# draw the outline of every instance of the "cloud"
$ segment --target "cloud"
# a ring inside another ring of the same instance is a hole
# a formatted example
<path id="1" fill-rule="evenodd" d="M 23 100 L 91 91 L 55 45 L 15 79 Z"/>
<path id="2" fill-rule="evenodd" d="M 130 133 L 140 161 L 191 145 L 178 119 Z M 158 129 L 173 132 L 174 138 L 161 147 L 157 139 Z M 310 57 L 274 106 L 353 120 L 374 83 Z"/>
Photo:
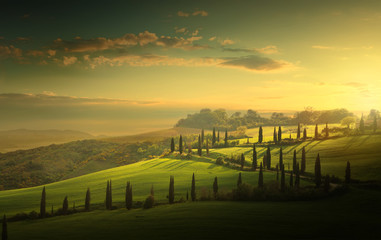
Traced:
<path id="1" fill-rule="evenodd" d="M 39 57 L 44 56 L 44 52 L 37 50 L 30 50 L 26 52 L 26 55 L 30 56 Z"/>
<path id="2" fill-rule="evenodd" d="M 202 17 L 208 16 L 208 12 L 207 12 L 203 10 L 197 10 L 192 13 L 188 13 L 183 11 L 179 11 L 178 10 L 177 15 L 181 17 L 198 16 L 204 16 Z"/>
<path id="3" fill-rule="evenodd" d="M 32 40 L 30 39 L 32 38 L 24 37 L 18 37 L 17 36 L 16 41 L 24 41 L 24 42 Z"/>
<path id="4" fill-rule="evenodd" d="M 195 44 L 192 42 L 200 40 L 203 38 L 200 36 L 197 37 L 195 36 L 188 38 L 178 37 L 162 36 L 156 41 L 156 45 L 166 48 L 180 48 L 186 50 L 191 50 L 206 49 L 211 47 L 207 45 L 201 45 Z"/>
<path id="5" fill-rule="evenodd" d="M 66 66 L 71 65 L 77 62 L 78 58 L 77 60 L 77 57 L 72 56 L 68 57 L 64 56 L 63 59 L 63 64 Z"/>
<path id="6" fill-rule="evenodd" d="M 367 84 L 358 82 L 348 82 L 343 84 L 345 86 L 347 86 L 357 88 L 363 88 L 367 86 Z"/>
<path id="7" fill-rule="evenodd" d="M 255 53 L 270 54 L 274 54 L 279 52 L 277 47 L 272 45 L 267 46 L 262 48 L 255 48 L 251 49 L 243 48 L 223 48 L 223 51 L 238 52 Z"/>
<path id="8" fill-rule="evenodd" d="M 209 41 L 214 41 L 216 38 L 216 36 L 212 36 L 214 37 L 209 38 Z"/>
<path id="9" fill-rule="evenodd" d="M 226 40 L 221 41 L 221 45 L 223 46 L 227 45 L 231 45 L 235 43 L 234 41 L 229 39 L 224 39 Z"/>
<path id="10" fill-rule="evenodd" d="M 270 72 L 288 69 L 295 68 L 293 64 L 282 60 L 274 60 L 270 58 L 253 55 L 241 57 L 233 58 L 226 58 L 226 61 L 225 61 L 219 64 L 226 67 L 229 67 L 236 68 L 257 72 Z"/>
<path id="11" fill-rule="evenodd" d="M 330 50 L 334 50 L 335 48 L 331 46 L 325 46 L 319 45 L 315 45 L 311 47 L 315 49 Z"/>
<path id="12" fill-rule="evenodd" d="M 56 50 L 48 49 L 47 51 L 48 55 L 52 57 L 56 55 Z"/>
<path id="13" fill-rule="evenodd" d="M 176 26 L 175 31 L 177 33 L 182 33 L 186 34 L 188 32 L 187 28 L 183 27 L 184 28 L 177 28 Z"/>
<path id="14" fill-rule="evenodd" d="M 8 46 L 0 45 L 0 59 L 2 58 L 4 59 L 9 58 L 22 59 L 22 56 L 23 54 L 21 49 L 17 48 L 12 45 Z"/>

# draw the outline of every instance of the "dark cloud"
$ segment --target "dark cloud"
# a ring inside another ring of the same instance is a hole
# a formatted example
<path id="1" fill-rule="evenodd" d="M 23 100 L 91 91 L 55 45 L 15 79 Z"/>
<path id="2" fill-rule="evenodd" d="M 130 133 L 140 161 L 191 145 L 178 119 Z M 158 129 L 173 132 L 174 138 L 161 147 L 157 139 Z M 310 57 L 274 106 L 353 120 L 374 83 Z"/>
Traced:
<path id="1" fill-rule="evenodd" d="M 292 64 L 284 61 L 274 60 L 270 58 L 258 56 L 256 55 L 251 55 L 249 56 L 240 57 L 234 58 L 225 58 L 225 62 L 220 63 L 220 65 L 237 68 L 241 68 L 247 70 L 261 72 L 267 72 L 277 70 L 279 70 L 292 66 Z"/>

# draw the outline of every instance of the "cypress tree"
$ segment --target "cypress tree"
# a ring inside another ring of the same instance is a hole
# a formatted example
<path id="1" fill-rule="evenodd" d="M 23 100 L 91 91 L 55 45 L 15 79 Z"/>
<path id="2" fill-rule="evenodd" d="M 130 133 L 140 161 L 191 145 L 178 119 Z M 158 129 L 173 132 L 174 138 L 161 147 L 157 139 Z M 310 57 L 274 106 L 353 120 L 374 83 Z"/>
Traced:
<path id="1" fill-rule="evenodd" d="M 258 182 L 258 186 L 259 188 L 263 188 L 263 171 L 262 162 L 260 165 L 259 177 Z"/>
<path id="2" fill-rule="evenodd" d="M 110 193 L 109 195 L 110 189 L 110 183 L 108 179 L 107 183 L 106 192 L 106 202 L 105 200 L 106 209 L 109 209 L 110 201 Z"/>
<path id="3" fill-rule="evenodd" d="M 216 142 L 216 136 L 215 127 L 213 127 L 212 141 L 212 146 L 214 146 Z"/>
<path id="4" fill-rule="evenodd" d="M 253 171 L 256 171 L 257 167 L 257 154 L 255 144 L 253 144 L 253 158 L 252 167 Z"/>
<path id="5" fill-rule="evenodd" d="M 169 192 L 168 199 L 169 197 L 169 204 L 173 204 L 174 202 L 174 176 L 170 176 Z"/>
<path id="6" fill-rule="evenodd" d="M 267 161 L 267 157 L 266 152 L 263 156 L 263 161 L 262 159 L 263 167 L 264 168 L 266 168 Z"/>
<path id="7" fill-rule="evenodd" d="M 186 199 L 188 202 L 189 198 L 189 193 L 187 189 Z"/>
<path id="8" fill-rule="evenodd" d="M 263 130 L 261 125 L 259 128 L 258 141 L 258 143 L 262 143 L 263 141 Z"/>
<path id="9" fill-rule="evenodd" d="M 277 140 L 278 135 L 276 131 L 276 127 L 274 127 L 273 138 L 274 143 L 277 144 L 278 140 L 278 138 Z"/>
<path id="10" fill-rule="evenodd" d="M 300 172 L 303 173 L 305 173 L 306 165 L 306 155 L 305 146 L 303 146 L 302 151 L 301 166 Z"/>
<path id="11" fill-rule="evenodd" d="M 325 133 L 325 137 L 328 138 L 329 136 L 329 134 L 328 123 L 326 123 Z"/>
<path id="12" fill-rule="evenodd" d="M 282 131 L 281 126 L 279 126 L 278 133 L 278 142 L 281 142 L 282 140 Z"/>
<path id="13" fill-rule="evenodd" d="M 329 192 L 330 188 L 330 178 L 328 174 L 325 176 L 324 183 L 324 190 L 325 192 Z"/>
<path id="14" fill-rule="evenodd" d="M 282 166 L 283 164 L 283 151 L 281 146 L 279 154 L 279 166 Z"/>
<path id="15" fill-rule="evenodd" d="M 281 185 L 280 183 L 281 187 L 281 191 L 284 192 L 285 190 L 285 178 L 284 165 L 282 165 L 281 170 Z"/>
<path id="16" fill-rule="evenodd" d="M 203 146 L 204 143 L 204 129 L 202 129 L 201 134 L 201 142 Z"/>
<path id="17" fill-rule="evenodd" d="M 132 207 L 132 184 L 131 186 L 130 181 L 127 181 L 126 190 L 125 201 L 126 209 L 130 210 Z"/>
<path id="18" fill-rule="evenodd" d="M 67 214 L 68 208 L 68 200 L 66 195 L 63 202 L 63 208 L 62 206 L 63 214 Z"/>
<path id="19" fill-rule="evenodd" d="M 217 138 L 217 142 L 221 141 L 220 140 L 220 130 L 218 130 Z"/>
<path id="20" fill-rule="evenodd" d="M 279 166 L 280 165 L 276 164 L 276 180 L 278 183 L 279 179 Z"/>
<path id="21" fill-rule="evenodd" d="M 266 162 L 267 169 L 270 169 L 271 167 L 271 151 L 269 146 L 267 149 L 266 157 L 267 155 L 267 164 Z"/>
<path id="22" fill-rule="evenodd" d="M 297 163 L 297 168 L 295 180 L 295 187 L 298 188 L 299 188 L 300 184 L 300 174 L 299 167 L 299 163 Z"/>
<path id="23" fill-rule="evenodd" d="M 351 172 L 350 163 L 348 160 L 347 163 L 345 174 L 345 183 L 348 183 L 346 184 L 350 183 L 351 179 Z"/>
<path id="24" fill-rule="evenodd" d="M 300 139 L 301 131 L 300 127 L 300 123 L 298 123 L 297 134 L 297 139 Z"/>
<path id="25" fill-rule="evenodd" d="M 181 155 L 183 152 L 183 146 L 182 135 L 180 135 L 179 142 L 179 151 Z"/>
<path id="26" fill-rule="evenodd" d="M 109 192 L 109 208 L 111 211 L 112 207 L 112 182 L 110 179 Z"/>
<path id="27" fill-rule="evenodd" d="M 241 164 L 241 170 L 243 170 L 245 162 L 245 158 L 243 153 L 242 152 L 240 160 Z"/>
<path id="28" fill-rule="evenodd" d="M 303 140 L 306 140 L 307 138 L 307 132 L 306 128 L 304 128 L 303 135 Z"/>
<path id="29" fill-rule="evenodd" d="M 359 127 L 360 132 L 363 133 L 365 132 L 365 127 L 364 118 L 362 114 Z"/>
<path id="30" fill-rule="evenodd" d="M 213 185 L 214 198 L 217 199 L 218 189 L 218 184 L 217 177 L 215 177 Z"/>
<path id="31" fill-rule="evenodd" d="M 85 202 L 85 211 L 89 211 L 90 209 L 90 189 L 88 188 L 86 193 Z"/>
<path id="32" fill-rule="evenodd" d="M 318 124 L 316 124 L 315 129 L 315 139 L 318 139 L 319 135 L 318 130 Z"/>
<path id="33" fill-rule="evenodd" d="M 291 172 L 290 177 L 290 187 L 293 187 L 293 172 Z"/>
<path id="34" fill-rule="evenodd" d="M 208 139 L 206 139 L 206 151 L 208 157 L 209 155 L 209 146 Z"/>
<path id="35" fill-rule="evenodd" d="M 198 143 L 198 155 L 201 156 L 202 156 L 202 147 L 201 138 L 199 134 Z"/>
<path id="36" fill-rule="evenodd" d="M 6 215 L 3 216 L 2 227 L 2 240 L 8 240 L 8 236 L 7 225 L 7 220 Z"/>
<path id="37" fill-rule="evenodd" d="M 175 146 L 174 139 L 172 136 L 171 141 L 171 152 L 172 154 L 175 150 Z"/>
<path id="38" fill-rule="evenodd" d="M 46 209 L 46 196 L 45 187 L 44 185 L 42 192 L 41 200 L 40 205 L 40 217 L 43 218 L 45 217 Z"/>
<path id="39" fill-rule="evenodd" d="M 191 193 L 191 197 L 192 201 L 196 201 L 196 196 L 195 181 L 195 177 L 193 172 L 192 180 Z"/>
<path id="40" fill-rule="evenodd" d="M 225 147 L 228 147 L 228 133 L 226 128 L 225 135 Z"/>
<path id="41" fill-rule="evenodd" d="M 373 133 L 376 133 L 378 125 L 377 127 L 377 116 L 374 117 L 373 128 Z"/>
<path id="42" fill-rule="evenodd" d="M 296 160 L 297 162 L 296 155 L 296 150 L 294 150 L 293 155 L 293 173 L 296 173 Z"/>
<path id="43" fill-rule="evenodd" d="M 237 187 L 240 187 L 242 184 L 242 180 L 241 171 L 238 176 L 237 185 Z"/>
<path id="44" fill-rule="evenodd" d="M 318 153 L 315 164 L 315 183 L 317 187 L 320 187 L 321 183 L 321 172 L 320 157 Z"/>

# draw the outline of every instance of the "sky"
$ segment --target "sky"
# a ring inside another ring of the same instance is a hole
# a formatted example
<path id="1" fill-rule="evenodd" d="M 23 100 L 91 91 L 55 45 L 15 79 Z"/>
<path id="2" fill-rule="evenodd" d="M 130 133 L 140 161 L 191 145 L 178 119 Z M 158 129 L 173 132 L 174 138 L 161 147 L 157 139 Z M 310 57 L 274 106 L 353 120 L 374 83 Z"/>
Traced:
<path id="1" fill-rule="evenodd" d="M 302 110 L 307 107 L 318 109 L 346 108 L 352 111 L 366 112 L 373 108 L 380 109 L 381 95 L 381 30 L 381 1 L 320 1 L 310 0 L 248 1 L 236 0 L 232 1 L 104 1 L 2 1 L 0 10 L 0 130 L 20 128 L 41 129 L 49 128 L 82 130 L 95 134 L 115 135 L 140 132 L 173 126 L 178 119 L 203 108 L 235 110 L 255 109 L 260 112 L 269 111 L 289 112 Z"/>

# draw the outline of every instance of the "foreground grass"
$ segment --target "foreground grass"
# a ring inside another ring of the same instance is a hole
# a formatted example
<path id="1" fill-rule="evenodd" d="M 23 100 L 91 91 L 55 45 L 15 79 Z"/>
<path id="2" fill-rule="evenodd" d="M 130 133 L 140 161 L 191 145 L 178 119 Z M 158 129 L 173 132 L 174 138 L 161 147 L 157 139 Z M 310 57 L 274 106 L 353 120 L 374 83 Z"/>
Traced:
<path id="1" fill-rule="evenodd" d="M 84 213 L 32 221 L 27 221 L 8 223 L 9 239 L 58 239 L 79 239 L 83 240 L 110 239 L 235 239 L 245 237 L 253 239 L 379 239 L 381 232 L 380 227 L 381 221 L 379 217 L 381 213 L 380 201 L 381 195 L 379 191 L 352 189 L 346 194 L 318 201 L 274 202 L 201 202 L 165 205 L 148 210 L 136 209 L 129 211 L 122 209 L 110 211 L 100 210 Z"/>

